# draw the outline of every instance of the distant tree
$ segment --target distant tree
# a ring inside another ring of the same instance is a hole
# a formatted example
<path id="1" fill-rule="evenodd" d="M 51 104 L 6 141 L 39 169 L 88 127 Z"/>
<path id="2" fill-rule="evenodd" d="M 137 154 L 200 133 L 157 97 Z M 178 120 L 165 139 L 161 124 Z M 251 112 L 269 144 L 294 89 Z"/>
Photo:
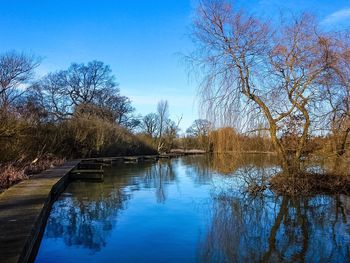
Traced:
<path id="1" fill-rule="evenodd" d="M 169 103 L 165 100 L 160 100 L 157 105 L 157 113 L 150 113 L 146 115 L 142 118 L 140 126 L 142 133 L 147 135 L 148 139 L 151 139 L 153 146 L 154 144 L 159 152 L 165 152 L 170 150 L 173 148 L 175 140 L 178 137 L 179 127 L 182 117 L 175 121 L 169 118 Z"/>
<path id="2" fill-rule="evenodd" d="M 63 118 L 73 113 L 75 107 L 82 104 L 95 104 L 100 106 L 112 97 L 119 94 L 118 86 L 114 79 L 110 67 L 99 61 L 93 61 L 86 64 L 88 65 L 73 63 L 68 69 L 49 74 L 35 84 L 32 88 L 42 99 L 44 105 L 54 114 L 58 117 Z"/>
<path id="3" fill-rule="evenodd" d="M 112 114 L 113 121 L 114 121 L 118 124 L 128 128 L 132 129 L 140 125 L 140 120 L 133 115 L 135 109 L 132 105 L 131 101 L 128 97 L 120 95 L 119 91 L 114 94 L 108 93 L 110 92 L 100 91 L 94 103 L 95 104 L 110 111 Z"/>
<path id="4" fill-rule="evenodd" d="M 152 138 L 156 137 L 158 132 L 159 126 L 159 115 L 158 115 L 155 113 L 150 113 L 146 115 L 145 115 L 142 120 L 142 130 Z"/>
<path id="5" fill-rule="evenodd" d="M 74 63 L 65 71 L 59 72 L 59 75 L 62 77 L 61 82 L 65 87 L 67 94 L 74 105 L 78 105 L 82 103 L 93 103 L 99 93 L 105 93 L 113 95 L 119 92 L 118 86 L 114 79 L 115 79 L 109 66 L 100 61 L 91 61 L 87 65 Z"/>
<path id="6" fill-rule="evenodd" d="M 193 123 L 186 131 L 187 134 L 194 137 L 204 136 L 208 136 L 211 126 L 211 122 L 207 120 L 203 119 L 198 119 L 193 122 Z"/>
<path id="7" fill-rule="evenodd" d="M 50 113 L 53 119 L 66 119 L 75 114 L 86 114 L 90 116 L 94 115 L 106 120 L 114 122 L 127 128 L 132 129 L 139 125 L 140 121 L 132 113 L 136 110 L 132 106 L 129 98 L 121 95 L 113 74 L 109 66 L 99 61 L 93 61 L 86 64 L 81 64 L 73 63 L 68 69 L 49 74 L 32 86 L 31 90 L 41 102 L 42 106 Z"/>
<path id="8" fill-rule="evenodd" d="M 26 86 L 32 79 L 34 75 L 34 69 L 39 66 L 39 59 L 33 56 L 27 55 L 23 53 L 19 53 L 14 51 L 7 52 L 0 55 L 0 108 L 6 108 L 13 102 L 21 96 L 25 91 Z"/>
<path id="9" fill-rule="evenodd" d="M 211 127 L 212 126 L 210 121 L 203 119 L 198 119 L 193 122 L 193 123 L 187 130 L 186 129 L 187 137 L 190 137 L 194 142 L 195 140 L 195 145 L 192 145 L 192 147 L 201 148 L 201 149 L 209 151 L 210 150 L 209 139 L 209 134 Z"/>
<path id="10" fill-rule="evenodd" d="M 66 86 L 64 82 L 65 78 L 63 71 L 55 73 L 50 73 L 40 80 L 36 82 L 30 87 L 30 91 L 32 95 L 32 97 L 36 97 L 43 108 L 45 108 L 50 115 L 50 118 L 54 120 L 61 120 L 66 119 L 73 114 L 73 106 L 74 104 L 69 96 L 69 91 Z"/>
<path id="11" fill-rule="evenodd" d="M 159 125 L 158 123 L 159 128 L 159 132 L 158 137 L 162 137 L 164 131 L 166 127 L 167 121 L 169 118 L 169 108 L 168 101 L 166 100 L 162 100 L 158 102 L 157 107 L 157 112 L 159 119 Z"/>
<path id="12" fill-rule="evenodd" d="M 158 151 L 161 151 L 164 145 L 164 141 L 163 134 L 166 128 L 168 119 L 169 119 L 169 107 L 167 99 L 166 101 L 162 100 L 160 101 L 159 101 L 157 106 L 158 122 L 159 120 L 158 127 L 158 145 L 157 147 Z"/>
<path id="13" fill-rule="evenodd" d="M 182 117 L 180 117 L 176 122 L 170 119 L 169 118 L 166 122 L 166 127 L 164 131 L 163 138 L 163 144 L 162 149 L 164 149 L 167 151 L 169 151 L 175 147 L 175 140 L 177 137 L 180 130 L 179 126 L 182 119 Z"/>

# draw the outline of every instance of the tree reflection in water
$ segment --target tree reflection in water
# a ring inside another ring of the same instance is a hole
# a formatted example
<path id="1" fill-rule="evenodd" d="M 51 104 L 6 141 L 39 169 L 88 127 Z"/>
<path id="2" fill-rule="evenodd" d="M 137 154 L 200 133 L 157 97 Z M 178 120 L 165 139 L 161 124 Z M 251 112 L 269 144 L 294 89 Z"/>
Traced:
<path id="1" fill-rule="evenodd" d="M 84 182 L 75 182 L 70 185 L 68 191 L 81 192 L 85 189 L 89 190 L 82 195 L 78 195 L 70 196 L 66 194 L 61 197 L 54 205 L 48 221 L 45 234 L 45 238 L 63 238 L 66 245 L 71 246 L 81 246 L 98 252 L 106 243 L 106 239 L 116 220 L 118 211 L 125 208 L 126 202 L 131 196 L 123 189 L 114 189 L 110 191 L 104 187 L 104 184 L 98 184 L 90 183 L 88 189 Z"/>
<path id="2" fill-rule="evenodd" d="M 75 182 L 70 185 L 60 199 L 55 203 L 49 218 L 44 239 L 59 238 L 69 247 L 85 248 L 93 252 L 96 258 L 90 259 L 103 261 L 104 256 L 114 257 L 108 249 L 102 250 L 114 239 L 122 244 L 126 241 L 120 234 L 128 235 L 126 247 L 121 248 L 126 259 L 134 255 L 134 251 L 127 251 L 129 246 L 136 246 L 144 262 L 156 261 L 167 257 L 156 253 L 152 254 L 152 248 L 144 242 L 154 243 L 157 251 L 167 251 L 174 262 L 183 258 L 181 256 L 202 262 L 348 262 L 350 257 L 350 198 L 344 195 L 304 197 L 293 198 L 286 196 L 277 196 L 268 190 L 259 195 L 252 196 L 244 190 L 252 184 L 263 185 L 267 182 L 269 177 L 279 170 L 273 156 L 267 155 L 232 155 L 194 156 L 171 160 L 161 160 L 156 163 L 126 164 L 118 166 L 106 171 L 104 183 Z M 46 250 L 41 259 L 45 262 L 50 250 Z M 54 246 L 59 243 L 51 243 L 46 246 Z M 181 255 L 184 251 L 193 255 Z M 126 225 L 126 220 L 134 220 Z"/>
<path id="3" fill-rule="evenodd" d="M 176 181 L 176 174 L 174 171 L 174 162 L 172 162 L 160 160 L 157 164 L 152 166 L 148 169 L 146 171 L 144 179 L 144 187 L 148 188 L 152 188 L 156 189 L 155 193 L 156 193 L 157 202 L 162 203 L 166 202 L 166 185 L 172 182 Z"/>
<path id="4" fill-rule="evenodd" d="M 139 165 L 136 173 L 132 176 L 128 176 L 133 169 L 133 164 L 129 165 L 120 166 L 116 175 L 114 170 L 109 170 L 105 171 L 105 180 L 103 183 L 81 182 L 78 181 L 71 183 L 63 195 L 56 201 L 49 217 L 45 233 L 45 238 L 62 238 L 67 246 L 78 246 L 87 248 L 93 251 L 99 251 L 105 244 L 110 232 L 116 223 L 120 211 L 126 209 L 128 200 L 132 197 L 132 192 L 138 190 L 142 187 L 155 189 L 157 201 L 163 203 L 166 199 L 166 192 L 165 185 L 169 182 L 175 180 L 175 175 L 172 162 L 159 162 L 156 164 L 147 163 Z M 115 176 L 118 176 L 118 180 L 115 180 Z M 70 195 L 71 191 L 74 195 Z"/>
<path id="5" fill-rule="evenodd" d="M 346 262 L 350 257 L 350 229 L 348 225 L 349 215 L 349 198 L 345 196 L 324 196 L 291 198 L 286 196 L 279 197 L 270 192 L 256 198 L 246 195 L 244 191 L 237 191 L 237 189 L 244 189 L 253 183 L 262 185 L 266 183 L 268 178 L 279 170 L 274 157 L 267 155 L 243 155 L 235 156 L 231 154 L 224 155 L 214 155 L 211 160 L 211 169 L 229 177 L 230 188 L 224 183 L 212 193 L 212 204 L 208 211 L 211 215 L 207 235 L 200 242 L 198 249 L 198 254 L 201 262 Z"/>
<path id="6" fill-rule="evenodd" d="M 201 242 L 198 251 L 201 262 L 346 262 L 350 257 L 350 243 L 348 223 L 349 217 L 344 212 L 343 196 L 329 197 L 298 198 L 282 197 L 265 197 L 252 199 L 219 194 L 213 198 L 211 223 L 206 236 Z"/>

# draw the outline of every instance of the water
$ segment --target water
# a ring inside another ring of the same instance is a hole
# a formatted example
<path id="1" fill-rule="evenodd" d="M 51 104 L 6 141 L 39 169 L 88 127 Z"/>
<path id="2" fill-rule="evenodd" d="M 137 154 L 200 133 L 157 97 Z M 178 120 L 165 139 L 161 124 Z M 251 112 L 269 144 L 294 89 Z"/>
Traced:
<path id="1" fill-rule="evenodd" d="M 247 185 L 265 183 L 268 177 L 278 169 L 273 159 L 267 156 L 250 155 L 243 158 L 220 156 L 195 156 L 154 163 L 132 164 L 123 164 L 106 170 L 104 183 L 73 182 L 55 203 L 49 218 L 37 257 L 35 262 L 350 262 L 350 198 L 342 195 L 291 198 L 275 195 L 267 190 L 263 194 L 253 197 L 246 193 Z"/>

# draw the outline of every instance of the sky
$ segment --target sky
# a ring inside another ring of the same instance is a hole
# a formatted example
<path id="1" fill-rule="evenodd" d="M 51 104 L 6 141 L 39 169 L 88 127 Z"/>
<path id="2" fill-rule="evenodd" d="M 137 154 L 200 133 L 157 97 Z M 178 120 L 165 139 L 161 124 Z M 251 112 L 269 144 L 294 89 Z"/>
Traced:
<path id="1" fill-rule="evenodd" d="M 60 0 L 0 0 L 0 53 L 11 50 L 21 51 L 42 57 L 42 62 L 37 71 L 37 77 L 43 76 L 49 72 L 68 68 L 72 62 L 83 63 L 93 60 L 100 60 L 111 66 L 122 94 L 131 98 L 137 113 L 143 115 L 155 111 L 158 100 L 169 100 L 171 119 L 178 120 L 182 115 L 181 127 L 184 131 L 199 116 L 200 108 L 197 97 L 197 84 L 188 77 L 187 67 L 183 62 L 183 54 L 188 54 L 194 47 L 189 37 L 193 12 L 197 0 Z M 322 27 L 339 29 L 350 28 L 350 0 L 284 0 L 237 0 L 234 4 L 239 8 L 270 20 L 277 19 L 281 13 L 290 12 L 296 13 L 306 11 L 314 13 Z"/>

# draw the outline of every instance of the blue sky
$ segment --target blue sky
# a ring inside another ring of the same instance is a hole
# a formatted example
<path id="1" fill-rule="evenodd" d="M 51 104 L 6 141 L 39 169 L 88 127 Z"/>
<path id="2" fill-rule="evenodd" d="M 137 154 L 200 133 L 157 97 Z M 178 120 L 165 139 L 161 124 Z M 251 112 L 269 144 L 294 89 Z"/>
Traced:
<path id="1" fill-rule="evenodd" d="M 67 68 L 71 62 L 87 62 L 94 59 L 100 60 L 110 65 L 119 83 L 122 94 L 130 97 L 139 114 L 144 114 L 155 111 L 157 102 L 162 99 L 168 99 L 170 106 L 170 111 L 172 118 L 176 119 L 183 115 L 181 126 L 184 129 L 190 125 L 194 119 L 198 118 L 198 106 L 196 102 L 196 83 L 188 81 L 188 74 L 185 67 L 181 62 L 180 53 L 188 53 L 193 47 L 188 37 L 192 12 L 195 5 L 195 0 L 87 0 L 49 0 L 14 1 L 6 0 L 0 0 L 0 33 L 1 37 L 0 46 L 0 52 L 14 50 L 29 52 L 42 57 L 43 61 L 38 71 L 39 76 L 43 75 L 48 72 Z M 323 27 L 345 28 L 350 26 L 350 0 L 311 0 L 307 1 L 295 0 L 284 1 L 276 0 L 235 1 L 238 7 L 269 19 L 278 18 L 280 12 L 295 12 L 308 11 L 315 14 Z"/>

